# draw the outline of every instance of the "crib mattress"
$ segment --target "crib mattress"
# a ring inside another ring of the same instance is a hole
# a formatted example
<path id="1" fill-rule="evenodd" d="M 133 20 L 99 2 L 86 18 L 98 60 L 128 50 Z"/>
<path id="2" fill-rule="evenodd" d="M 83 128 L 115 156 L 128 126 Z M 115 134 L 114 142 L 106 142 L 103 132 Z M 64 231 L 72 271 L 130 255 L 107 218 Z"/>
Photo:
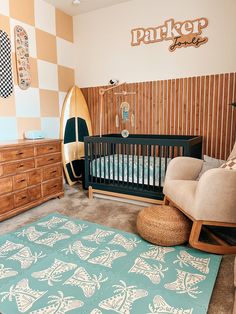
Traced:
<path id="1" fill-rule="evenodd" d="M 162 187 L 164 183 L 165 173 L 165 169 L 169 162 L 170 162 L 171 158 L 164 158 L 143 156 L 114 154 L 103 157 L 97 158 L 92 161 L 90 169 L 90 174 L 94 177 L 113 180 L 117 181 L 149 185 L 154 186 L 152 185 L 159 186 L 159 175 L 161 178 L 160 182 Z M 159 174 L 159 168 L 161 168 L 160 175 Z"/>

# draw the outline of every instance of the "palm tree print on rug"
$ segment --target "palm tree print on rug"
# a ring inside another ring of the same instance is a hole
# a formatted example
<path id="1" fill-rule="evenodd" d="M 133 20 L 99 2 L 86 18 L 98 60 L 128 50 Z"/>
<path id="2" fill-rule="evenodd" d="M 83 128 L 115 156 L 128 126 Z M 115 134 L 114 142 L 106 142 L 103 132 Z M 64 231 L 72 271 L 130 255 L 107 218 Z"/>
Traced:
<path id="1" fill-rule="evenodd" d="M 220 256 L 201 252 L 184 246 L 166 247 L 151 245 L 136 235 L 84 221 L 73 219 L 56 213 L 45 217 L 12 233 L 0 237 L 0 313 L 54 314 L 107 314 L 111 313 L 126 314 L 151 314 L 155 313 L 184 314 L 206 314 L 221 260 Z"/>

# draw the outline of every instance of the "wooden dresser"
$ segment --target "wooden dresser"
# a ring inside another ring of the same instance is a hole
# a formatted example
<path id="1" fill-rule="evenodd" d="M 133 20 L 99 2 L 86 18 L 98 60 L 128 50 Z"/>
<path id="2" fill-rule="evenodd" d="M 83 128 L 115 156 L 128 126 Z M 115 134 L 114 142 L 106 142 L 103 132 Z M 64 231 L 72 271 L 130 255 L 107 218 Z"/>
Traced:
<path id="1" fill-rule="evenodd" d="M 0 221 L 8 218 L 27 210 L 52 198 L 61 197 L 64 195 L 63 188 L 63 182 L 61 156 L 61 140 L 45 140 L 47 139 L 34 141 L 30 140 L 22 140 L 6 143 L 8 142 L 0 142 Z"/>

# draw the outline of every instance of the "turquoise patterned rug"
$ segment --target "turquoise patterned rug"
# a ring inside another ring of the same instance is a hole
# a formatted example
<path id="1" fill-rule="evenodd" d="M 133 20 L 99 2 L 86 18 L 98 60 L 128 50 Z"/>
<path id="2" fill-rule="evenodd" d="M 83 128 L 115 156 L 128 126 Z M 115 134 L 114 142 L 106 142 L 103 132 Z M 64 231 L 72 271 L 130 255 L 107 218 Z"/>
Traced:
<path id="1" fill-rule="evenodd" d="M 199 314 L 206 313 L 221 260 L 220 256 L 203 253 L 199 251 L 185 247 L 162 247 L 151 245 L 135 235 L 84 221 L 77 220 L 55 213 L 22 228 L 13 233 L 4 235 L 0 239 L 0 313 L 7 314 L 29 313 L 34 314 L 81 314 L 101 314 L 114 313 L 127 314 L 131 313 L 138 314 L 169 313 L 174 314 Z"/>

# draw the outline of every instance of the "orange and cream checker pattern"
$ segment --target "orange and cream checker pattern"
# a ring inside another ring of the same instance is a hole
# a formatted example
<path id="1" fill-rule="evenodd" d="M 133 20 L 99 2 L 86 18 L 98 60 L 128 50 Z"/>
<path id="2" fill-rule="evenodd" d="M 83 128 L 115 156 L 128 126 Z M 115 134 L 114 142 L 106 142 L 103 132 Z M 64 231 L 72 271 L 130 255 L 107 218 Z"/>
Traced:
<path id="1" fill-rule="evenodd" d="M 55 138 L 59 138 L 59 124 L 61 108 L 68 89 L 75 83 L 74 59 L 73 24 L 73 18 L 43 0 L 0 0 L 0 29 L 5 31 L 9 36 L 11 40 L 12 56 L 12 64 L 14 80 L 14 92 L 8 99 L 0 98 L 0 140 L 11 140 L 22 138 L 25 131 L 35 129 L 41 129 L 46 133 L 47 137 Z M 15 56 L 14 29 L 16 25 L 22 26 L 27 32 L 29 39 L 29 50 L 31 74 L 31 87 L 25 91 L 19 88 L 17 80 Z"/>

